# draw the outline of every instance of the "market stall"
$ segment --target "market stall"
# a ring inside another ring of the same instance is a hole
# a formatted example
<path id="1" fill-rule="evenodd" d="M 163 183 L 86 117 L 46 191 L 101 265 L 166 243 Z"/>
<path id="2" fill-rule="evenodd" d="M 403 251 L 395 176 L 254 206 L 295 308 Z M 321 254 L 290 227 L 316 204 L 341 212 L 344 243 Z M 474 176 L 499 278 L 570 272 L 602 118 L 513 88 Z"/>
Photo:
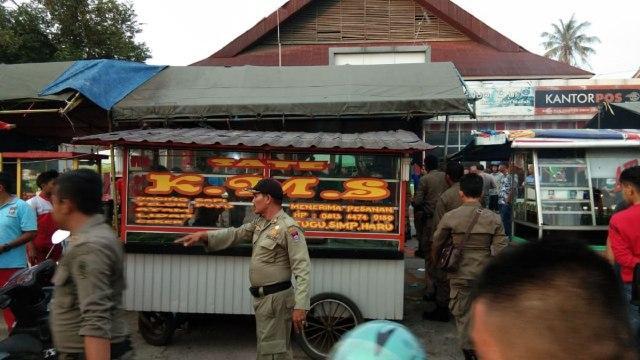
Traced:
<path id="1" fill-rule="evenodd" d="M 90 168 L 102 174 L 102 160 L 109 156 L 89 153 L 67 152 L 41 151 L 28 151 L 26 152 L 8 152 L 0 153 L 0 171 L 10 171 L 16 174 L 15 189 L 16 193 L 21 199 L 26 200 L 36 195 L 39 190 L 36 184 L 36 179 L 39 173 L 49 170 L 54 169 L 62 172 L 66 169 Z"/>
<path id="2" fill-rule="evenodd" d="M 525 130 L 498 132 L 476 132 L 473 143 L 452 158 L 463 160 L 509 160 L 513 169 L 512 176 L 517 177 L 518 189 L 513 205 L 514 213 L 514 235 L 525 240 L 552 239 L 562 240 L 572 238 L 586 241 L 600 249 L 605 245 L 609 219 L 622 202 L 618 180 L 619 175 L 626 167 L 640 165 L 640 130 L 607 130 L 577 129 L 573 130 Z"/>
<path id="3" fill-rule="evenodd" d="M 281 181 L 286 195 L 285 210 L 303 226 L 311 254 L 311 307 L 308 323 L 298 342 L 312 358 L 323 358 L 342 334 L 367 318 L 403 319 L 404 274 L 404 243 L 408 200 L 407 183 L 412 154 L 432 149 L 419 136 L 425 121 L 434 115 L 471 114 L 463 83 L 451 63 L 344 67 L 243 67 L 239 68 L 197 67 L 169 67 L 124 98 L 112 110 L 115 127 L 138 124 L 143 128 L 76 138 L 73 143 L 121 148 L 125 153 L 121 238 L 125 241 L 127 289 L 124 301 L 126 309 L 140 311 L 140 328 L 145 339 L 152 344 L 165 344 L 172 336 L 176 313 L 252 314 L 248 277 L 250 246 L 241 246 L 206 256 L 203 249 L 178 247 L 171 242 L 186 232 L 240 225 L 254 217 L 247 188 L 266 176 Z"/>

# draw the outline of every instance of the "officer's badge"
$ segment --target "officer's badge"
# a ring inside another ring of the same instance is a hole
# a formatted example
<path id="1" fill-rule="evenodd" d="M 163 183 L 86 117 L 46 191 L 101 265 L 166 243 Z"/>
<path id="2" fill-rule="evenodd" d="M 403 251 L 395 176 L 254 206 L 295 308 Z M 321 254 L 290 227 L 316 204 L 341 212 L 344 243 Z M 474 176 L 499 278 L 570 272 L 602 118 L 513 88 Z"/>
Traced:
<path id="1" fill-rule="evenodd" d="M 289 230 L 290 235 L 292 239 L 296 242 L 300 240 L 300 235 L 298 231 L 295 227 L 291 227 Z"/>
<path id="2" fill-rule="evenodd" d="M 271 231 L 269 234 L 270 237 L 272 238 L 276 238 L 278 234 L 279 226 L 280 225 L 276 225 Z"/>

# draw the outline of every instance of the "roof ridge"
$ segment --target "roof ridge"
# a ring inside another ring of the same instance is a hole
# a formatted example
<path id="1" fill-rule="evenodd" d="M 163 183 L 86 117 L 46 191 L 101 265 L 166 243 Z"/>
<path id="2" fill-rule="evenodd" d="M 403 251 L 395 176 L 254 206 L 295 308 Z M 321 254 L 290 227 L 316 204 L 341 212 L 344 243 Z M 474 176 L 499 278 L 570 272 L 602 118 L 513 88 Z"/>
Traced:
<path id="1" fill-rule="evenodd" d="M 510 52 L 528 51 L 521 46 L 477 18 L 450 0 L 412 0 L 417 4 L 430 11 L 436 16 L 477 41 L 490 46 L 498 50 Z M 192 64 L 196 64 L 208 58 L 226 58 L 233 57 L 247 49 L 261 38 L 304 8 L 315 0 L 289 0 L 266 17 L 262 19 L 252 27 L 237 37 L 222 48 L 206 58 Z"/>

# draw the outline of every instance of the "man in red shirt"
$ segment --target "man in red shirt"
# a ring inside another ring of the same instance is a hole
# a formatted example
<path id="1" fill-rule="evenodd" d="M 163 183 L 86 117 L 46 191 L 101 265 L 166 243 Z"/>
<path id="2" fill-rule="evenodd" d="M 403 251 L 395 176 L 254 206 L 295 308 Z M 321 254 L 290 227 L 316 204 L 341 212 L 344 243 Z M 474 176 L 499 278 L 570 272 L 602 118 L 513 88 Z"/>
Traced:
<path id="1" fill-rule="evenodd" d="M 26 201 L 36 211 L 38 228 L 35 239 L 27 245 L 27 249 L 30 265 L 36 265 L 46 260 L 48 254 L 51 250 L 50 258 L 56 261 L 60 258 L 62 250 L 60 245 L 55 246 L 52 251 L 53 245 L 51 239 L 54 232 L 58 230 L 58 226 L 53 219 L 51 214 L 52 210 L 52 205 L 50 201 L 51 193 L 55 185 L 55 181 L 59 174 L 57 170 L 48 170 L 38 175 L 36 182 L 38 186 L 41 190 L 39 194 Z"/>
<path id="2" fill-rule="evenodd" d="M 611 218 L 609 226 L 609 239 L 614 256 L 615 262 L 620 265 L 622 281 L 627 299 L 630 303 L 634 267 L 640 262 L 640 233 L 639 229 L 640 219 L 640 166 L 635 166 L 627 169 L 622 172 L 619 179 L 621 185 L 624 201 L 630 206 L 626 209 L 617 213 Z M 633 329 L 636 335 L 640 329 L 640 309 L 636 306 L 630 304 L 630 316 Z"/>

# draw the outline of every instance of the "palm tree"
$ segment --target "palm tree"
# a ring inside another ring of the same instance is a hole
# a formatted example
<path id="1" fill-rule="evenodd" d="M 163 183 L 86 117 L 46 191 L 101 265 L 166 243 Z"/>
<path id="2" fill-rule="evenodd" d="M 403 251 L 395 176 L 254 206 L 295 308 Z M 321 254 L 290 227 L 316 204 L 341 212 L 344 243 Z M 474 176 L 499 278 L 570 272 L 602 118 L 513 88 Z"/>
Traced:
<path id="1" fill-rule="evenodd" d="M 544 32 L 540 35 L 545 39 L 542 44 L 547 52 L 543 56 L 550 58 L 575 66 L 579 64 L 578 58 L 582 64 L 589 66 L 587 58 L 597 52 L 591 46 L 596 43 L 600 43 L 600 39 L 596 36 L 587 36 L 584 32 L 591 24 L 588 22 L 579 22 L 574 18 L 575 14 L 566 22 L 559 18 L 559 24 L 552 24 L 553 29 L 552 33 Z"/>

